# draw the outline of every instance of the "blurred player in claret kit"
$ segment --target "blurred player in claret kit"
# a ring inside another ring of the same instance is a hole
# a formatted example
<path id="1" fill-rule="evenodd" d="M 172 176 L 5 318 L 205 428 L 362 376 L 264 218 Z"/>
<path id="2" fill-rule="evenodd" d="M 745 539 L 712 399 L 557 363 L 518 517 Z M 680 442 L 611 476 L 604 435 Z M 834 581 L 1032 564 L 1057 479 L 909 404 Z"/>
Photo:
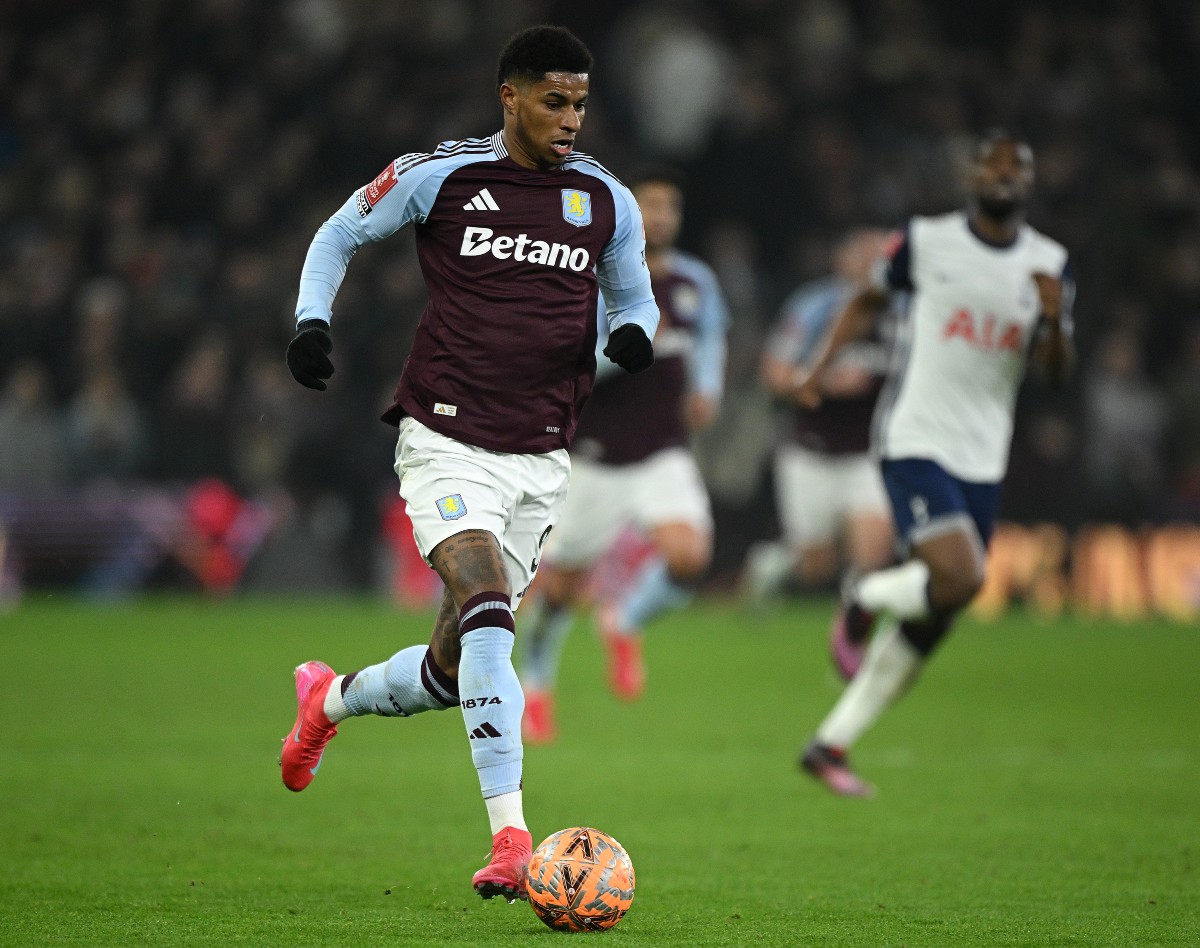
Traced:
<path id="1" fill-rule="evenodd" d="M 650 372 L 631 378 L 601 358 L 596 389 L 583 415 L 572 452 L 573 468 L 568 498 L 534 588 L 531 621 L 523 627 L 521 672 L 527 700 L 525 732 L 530 741 L 547 742 L 555 737 L 554 694 L 560 652 L 576 611 L 587 599 L 590 571 L 611 549 L 624 530 L 632 528 L 647 539 L 653 552 L 639 563 L 618 599 L 599 608 L 598 623 L 609 657 L 609 683 L 617 695 L 629 701 L 640 697 L 645 681 L 640 635 L 647 622 L 664 610 L 684 605 L 691 596 L 687 585 L 706 572 L 712 557 L 712 519 L 708 495 L 689 445 L 691 435 L 714 421 L 723 389 L 728 311 L 714 273 L 703 261 L 674 247 L 682 226 L 683 190 L 675 174 L 666 168 L 642 175 L 632 187 L 644 217 L 648 267 L 662 319 L 654 342 L 657 361 Z"/>
<path id="2" fill-rule="evenodd" d="M 523 816 L 521 723 L 524 701 L 512 659 L 515 608 L 531 580 L 544 540 L 559 516 L 571 471 L 567 450 L 595 378 L 598 298 L 604 298 L 610 333 L 604 353 L 626 372 L 639 372 L 651 366 L 658 313 L 645 260 L 641 216 L 633 195 L 602 166 L 573 147 L 585 115 L 592 58 L 584 44 L 564 28 L 537 25 L 514 36 L 499 57 L 497 81 L 504 128 L 490 137 L 441 143 L 433 152 L 404 154 L 355 194 L 316 232 L 301 273 L 296 336 L 288 348 L 287 363 L 299 383 L 321 390 L 332 373 L 330 323 L 334 298 L 356 249 L 412 223 L 429 299 L 385 421 L 399 427 L 395 466 L 418 546 L 447 588 L 429 645 L 411 646 L 376 665 L 342 676 L 320 661 L 296 668 L 298 719 L 283 744 L 282 779 L 295 792 L 307 788 L 339 723 L 367 713 L 400 718 L 460 706 L 493 835 L 491 861 L 472 880 L 481 897 L 522 898 L 532 840 Z"/>
<path id="3" fill-rule="evenodd" d="M 744 583 L 753 601 L 762 602 L 780 589 L 789 578 L 808 588 L 822 588 L 844 572 L 848 577 L 887 565 L 892 559 L 892 529 L 887 497 L 877 463 L 869 449 L 871 418 L 888 368 L 890 320 L 881 320 L 869 334 L 844 346 L 821 378 L 821 404 L 811 409 L 798 403 L 799 384 L 843 307 L 866 281 L 888 238 L 885 231 L 861 228 L 844 235 L 833 250 L 833 273 L 802 285 L 785 300 L 779 322 L 765 343 L 760 372 L 766 389 L 788 406 L 792 430 L 775 451 L 775 487 L 783 539 L 756 544 L 748 553 Z"/>
<path id="4" fill-rule="evenodd" d="M 873 790 L 850 769 L 846 750 L 912 685 L 933 651 L 983 584 L 986 556 L 1008 460 L 1017 392 L 1029 357 L 1046 381 L 1061 386 L 1073 361 L 1071 310 L 1074 286 L 1066 249 L 1024 222 L 1034 177 L 1034 159 L 1028 143 L 1003 131 L 994 131 L 977 142 L 971 163 L 967 209 L 935 217 L 914 217 L 879 271 L 876 284 L 855 295 L 839 316 L 826 346 L 801 385 L 800 400 L 815 405 L 821 401 L 819 377 L 841 348 L 867 331 L 895 291 L 913 294 L 888 384 L 876 412 L 874 437 L 898 535 L 908 552 L 901 564 L 864 575 L 846 590 L 844 605 L 835 620 L 834 639 L 841 641 L 852 680 L 801 755 L 801 767 L 840 796 L 869 796 Z"/>

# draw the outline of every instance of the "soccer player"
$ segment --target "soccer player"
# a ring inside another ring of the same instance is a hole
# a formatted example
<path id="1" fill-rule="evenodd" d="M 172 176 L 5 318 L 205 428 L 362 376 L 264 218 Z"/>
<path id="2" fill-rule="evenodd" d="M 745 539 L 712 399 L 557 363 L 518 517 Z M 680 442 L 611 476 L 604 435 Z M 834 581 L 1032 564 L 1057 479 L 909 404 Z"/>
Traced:
<path id="1" fill-rule="evenodd" d="M 802 367 L 814 358 L 837 316 L 852 294 L 867 281 L 871 268 L 884 250 L 887 232 L 864 228 L 845 234 L 833 252 L 833 274 L 801 286 L 785 300 L 779 324 L 766 340 L 760 374 L 767 389 L 791 408 L 792 431 L 775 453 L 775 482 L 777 502 L 784 533 L 782 541 L 769 541 L 752 547 L 746 563 L 746 584 L 754 600 L 765 599 L 792 576 L 808 587 L 819 587 L 836 578 L 845 565 L 848 576 L 880 568 L 891 561 L 892 530 L 888 501 L 878 467 L 868 448 L 871 417 L 887 371 L 888 353 L 884 321 L 866 337 L 844 346 L 819 380 L 823 401 L 812 410 L 797 403 L 798 383 L 807 375 Z"/>
<path id="2" fill-rule="evenodd" d="M 568 446 L 594 381 L 598 294 L 604 296 L 611 333 L 604 354 L 627 372 L 650 367 L 658 315 L 645 262 L 640 212 L 629 190 L 593 159 L 574 150 L 588 100 L 591 53 L 572 33 L 560 27 L 536 26 L 515 35 L 499 56 L 497 83 L 504 128 L 490 137 L 443 143 L 432 152 L 402 155 L 356 193 L 316 232 L 301 273 L 296 334 L 288 349 L 287 363 L 299 383 L 321 390 L 332 373 L 330 323 L 334 298 L 355 249 L 412 223 L 429 299 L 385 421 L 399 427 L 395 467 L 418 547 L 447 588 L 429 645 L 416 645 L 352 674 L 337 674 L 323 662 L 309 661 L 296 668 L 297 720 L 284 742 L 282 776 L 286 787 L 298 792 L 309 785 L 341 721 L 366 714 L 400 717 L 460 706 L 493 835 L 491 858 L 472 880 L 481 897 L 522 898 L 532 839 L 523 817 L 521 722 L 524 700 L 512 661 L 514 609 L 532 578 L 542 543 L 559 514 L 569 478 Z"/>
<path id="3" fill-rule="evenodd" d="M 800 398 L 809 405 L 821 403 L 820 376 L 843 347 L 866 331 L 894 292 L 911 292 L 912 298 L 893 371 L 876 412 L 874 435 L 898 535 L 907 548 L 908 558 L 896 566 L 869 573 L 853 584 L 835 621 L 834 636 L 865 643 L 874 628 L 859 669 L 802 754 L 800 765 L 837 795 L 869 796 L 874 789 L 852 772 L 846 750 L 911 686 L 952 623 L 983 585 L 986 550 L 992 530 L 1009 453 L 1017 393 L 1029 352 L 1037 369 L 1051 384 L 1063 384 L 1073 359 L 1071 308 L 1074 292 L 1066 249 L 1024 222 L 1034 176 L 1034 159 L 1028 143 L 1004 131 L 993 131 L 976 143 L 968 179 L 967 209 L 935 217 L 914 217 L 879 271 L 876 284 L 857 293 L 840 314 L 826 346 L 801 386 Z"/>
<path id="4" fill-rule="evenodd" d="M 598 384 L 583 415 L 572 452 L 573 467 L 568 498 L 535 587 L 537 605 L 523 640 L 522 682 L 526 693 L 525 733 L 531 741 L 547 742 L 555 736 L 553 699 L 561 647 L 589 585 L 588 573 L 629 527 L 646 537 L 654 552 L 639 562 L 621 599 L 599 609 L 599 627 L 609 655 L 609 683 L 619 698 L 635 700 L 646 683 L 640 636 L 645 625 L 662 611 L 685 604 L 690 596 L 688 585 L 706 572 L 712 557 L 712 519 L 708 495 L 689 445 L 691 433 L 710 425 L 716 416 L 723 387 L 728 312 L 714 273 L 704 262 L 674 247 L 682 225 L 683 193 L 674 173 L 662 168 L 639 179 L 632 187 L 644 219 L 648 267 L 662 319 L 655 340 L 656 364 L 650 372 L 634 377 L 610 371 Z"/>

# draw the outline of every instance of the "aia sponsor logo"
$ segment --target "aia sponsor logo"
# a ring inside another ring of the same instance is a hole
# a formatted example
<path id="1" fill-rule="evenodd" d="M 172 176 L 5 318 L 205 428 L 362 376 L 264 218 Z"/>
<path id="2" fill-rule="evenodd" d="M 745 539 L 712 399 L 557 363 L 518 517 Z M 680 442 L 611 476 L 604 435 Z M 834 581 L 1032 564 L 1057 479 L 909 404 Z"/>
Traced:
<path id="1" fill-rule="evenodd" d="M 943 328 L 942 337 L 946 340 L 958 338 L 975 348 L 985 351 L 998 353 L 1008 351 L 1018 354 L 1024 349 L 1024 334 L 1020 325 L 1012 322 L 1002 322 L 990 313 L 978 317 L 969 310 L 961 309 L 951 315 Z"/>

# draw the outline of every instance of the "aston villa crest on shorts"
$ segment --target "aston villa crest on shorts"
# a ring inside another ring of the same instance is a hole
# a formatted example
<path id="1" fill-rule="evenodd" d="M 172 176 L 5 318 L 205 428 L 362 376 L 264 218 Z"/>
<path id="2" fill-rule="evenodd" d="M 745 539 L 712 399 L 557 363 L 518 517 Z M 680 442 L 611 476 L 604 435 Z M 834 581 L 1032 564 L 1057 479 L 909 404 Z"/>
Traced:
<path id="1" fill-rule="evenodd" d="M 443 520 L 450 521 L 459 519 L 466 515 L 467 509 L 461 495 L 456 493 L 436 500 L 436 505 Z"/>
<path id="2" fill-rule="evenodd" d="M 571 189 L 564 189 L 561 191 L 562 197 L 563 217 L 569 223 L 578 227 L 588 226 L 592 221 L 591 197 L 588 192 Z"/>

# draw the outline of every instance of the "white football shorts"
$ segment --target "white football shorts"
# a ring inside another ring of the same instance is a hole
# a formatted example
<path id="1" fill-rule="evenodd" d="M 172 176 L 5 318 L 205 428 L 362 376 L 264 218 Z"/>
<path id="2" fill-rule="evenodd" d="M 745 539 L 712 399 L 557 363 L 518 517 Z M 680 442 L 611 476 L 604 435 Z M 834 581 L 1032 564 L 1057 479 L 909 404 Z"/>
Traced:
<path id="1" fill-rule="evenodd" d="M 631 526 L 643 532 L 666 523 L 685 523 L 705 532 L 712 531 L 712 517 L 709 497 L 694 457 L 685 447 L 674 447 L 657 452 L 641 462 L 624 465 L 606 465 L 576 457 L 573 461 L 569 493 L 558 524 L 552 535 L 547 558 L 558 566 L 574 569 L 590 566 L 603 556 L 624 528 Z"/>
<path id="2" fill-rule="evenodd" d="M 835 539 L 845 519 L 862 516 L 878 516 L 890 518 L 890 505 L 877 460 L 868 454 L 831 455 L 813 451 L 793 444 L 783 444 L 776 453 L 775 472 L 777 505 L 785 539 L 794 546 L 805 547 Z"/>
<path id="3" fill-rule="evenodd" d="M 570 478 L 571 460 L 564 448 L 545 454 L 510 454 L 487 450 L 446 437 L 408 416 L 400 422 L 395 467 L 417 545 L 427 562 L 430 552 L 449 537 L 467 530 L 486 530 L 498 538 L 509 573 L 514 610 L 532 579 L 545 539 L 560 515 Z"/>

